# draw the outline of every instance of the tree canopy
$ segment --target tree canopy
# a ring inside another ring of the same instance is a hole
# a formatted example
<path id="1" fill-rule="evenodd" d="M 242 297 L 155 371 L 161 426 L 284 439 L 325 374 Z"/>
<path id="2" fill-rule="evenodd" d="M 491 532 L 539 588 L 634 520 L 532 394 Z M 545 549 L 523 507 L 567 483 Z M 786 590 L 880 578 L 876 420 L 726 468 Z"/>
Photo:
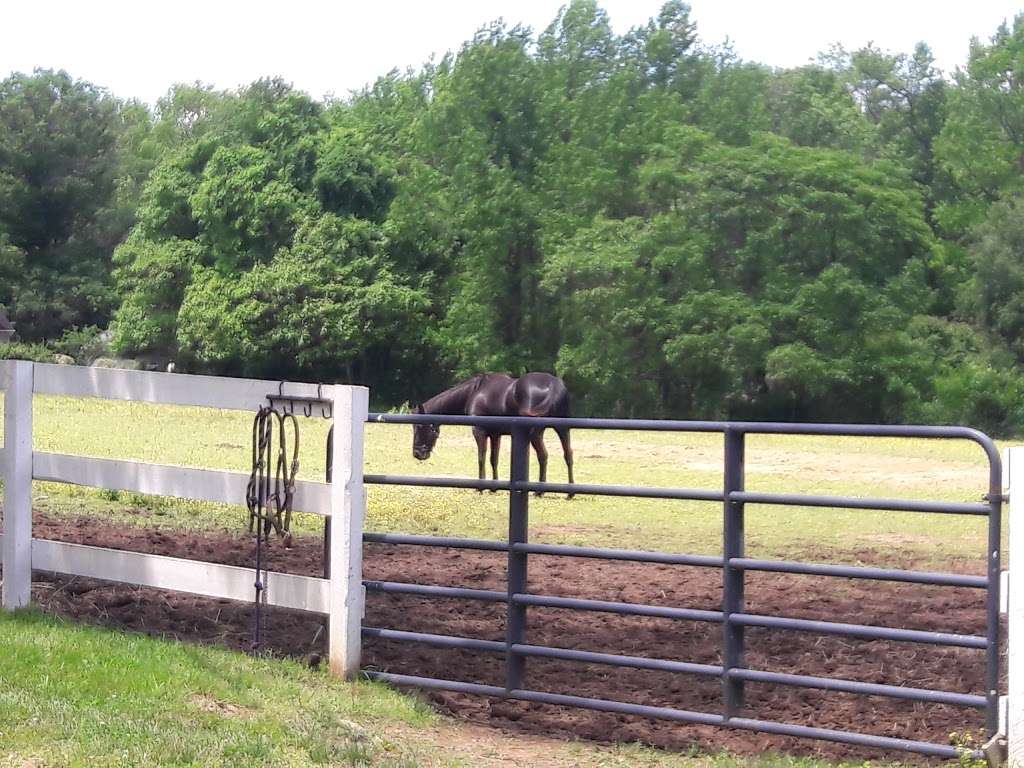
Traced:
<path id="1" fill-rule="evenodd" d="M 1005 433 L 1024 430 L 1020 377 L 1024 356 L 1024 14 L 970 45 L 969 61 L 956 73 L 939 72 L 925 40 L 909 52 L 831 49 L 807 66 L 777 71 L 703 42 L 686 3 L 668 0 L 656 18 L 619 36 L 596 1 L 574 0 L 542 31 L 489 24 L 455 51 L 414 71 L 392 71 L 350 98 L 319 102 L 275 78 L 223 93 L 198 84 L 175 85 L 152 111 L 57 71 L 15 74 L 0 84 L 0 296 L 24 340 L 57 343 L 63 334 L 110 327 L 120 354 L 176 361 L 180 370 L 368 383 L 382 406 L 414 401 L 480 370 L 552 370 L 567 379 L 578 414 L 967 423 Z"/>

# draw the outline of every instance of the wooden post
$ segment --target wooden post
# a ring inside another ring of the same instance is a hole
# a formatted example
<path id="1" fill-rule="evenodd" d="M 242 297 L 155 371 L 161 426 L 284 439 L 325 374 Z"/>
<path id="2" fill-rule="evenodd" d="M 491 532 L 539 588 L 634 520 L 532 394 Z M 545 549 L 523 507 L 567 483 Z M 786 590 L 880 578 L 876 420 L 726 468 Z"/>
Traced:
<path id="1" fill-rule="evenodd" d="M 331 524 L 329 528 L 330 563 L 329 627 L 328 650 L 331 673 L 351 679 L 357 675 L 360 667 L 361 629 L 365 601 L 362 580 L 362 556 L 365 495 L 363 484 L 363 452 L 364 426 L 368 412 L 368 388 L 336 385 L 333 392 L 333 451 L 331 473 Z"/>
<path id="2" fill-rule="evenodd" d="M 32 477 L 33 471 L 32 412 L 34 363 L 21 361 L 8 361 L 2 388 L 5 392 L 3 473 L 4 485 L 4 519 L 2 607 L 9 611 L 26 606 L 31 598 Z"/>
<path id="3" fill-rule="evenodd" d="M 1007 742 L 1008 761 L 1011 768 L 1024 768 L 1024 446 L 1006 450 L 1005 483 L 1009 495 L 1008 512 L 1006 519 L 1009 528 L 1008 553 L 1008 577 L 1005 583 L 1007 594 L 1001 597 L 1007 608 L 1008 631 L 1007 650 L 1008 665 L 1007 706 L 1005 722 Z"/>

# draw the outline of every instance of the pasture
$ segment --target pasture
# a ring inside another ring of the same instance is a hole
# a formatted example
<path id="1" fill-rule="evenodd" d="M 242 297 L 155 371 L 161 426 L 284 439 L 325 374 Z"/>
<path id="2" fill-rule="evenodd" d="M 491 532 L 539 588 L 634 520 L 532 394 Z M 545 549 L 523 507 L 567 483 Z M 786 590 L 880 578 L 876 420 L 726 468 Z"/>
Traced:
<path id="1" fill-rule="evenodd" d="M 947 501 L 977 501 L 987 487 L 985 458 L 979 447 L 966 442 L 868 438 L 753 436 L 747 437 L 747 490 L 874 496 Z M 121 402 L 38 396 L 35 407 L 36 450 L 239 471 L 250 470 L 250 414 Z M 986 544 L 984 519 L 879 511 L 855 511 L 747 505 L 747 556 L 819 558 L 851 563 L 866 558 L 885 559 L 896 567 L 980 558 Z M 533 541 L 714 554 L 721 546 L 720 504 L 579 496 L 571 501 L 554 496 L 531 499 L 531 537 Z M 722 438 L 714 435 L 574 430 L 577 482 L 701 488 L 719 488 L 722 470 Z M 460 490 L 368 486 L 368 530 L 502 539 L 507 533 L 507 495 Z M 36 485 L 36 508 L 58 515 L 86 513 L 129 524 L 198 530 L 241 529 L 247 517 L 243 509 L 41 484 Z M 476 449 L 468 428 L 445 427 L 432 458 L 420 463 L 411 456 L 412 427 L 369 424 L 366 428 L 366 473 L 476 476 Z M 326 422 L 316 419 L 303 419 L 299 478 L 323 480 Z M 565 468 L 555 436 L 548 430 L 549 481 L 565 482 Z M 297 531 L 319 534 L 322 522 L 311 516 L 298 515 Z M 510 440 L 503 439 L 501 473 L 507 478 Z"/>

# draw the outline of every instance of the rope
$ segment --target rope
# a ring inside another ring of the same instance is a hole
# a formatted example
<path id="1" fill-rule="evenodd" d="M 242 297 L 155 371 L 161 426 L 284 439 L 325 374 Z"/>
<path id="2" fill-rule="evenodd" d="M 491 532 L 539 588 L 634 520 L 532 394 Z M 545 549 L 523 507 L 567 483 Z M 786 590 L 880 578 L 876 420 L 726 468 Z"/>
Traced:
<path id="1" fill-rule="evenodd" d="M 299 427 L 295 416 L 290 413 L 283 414 L 271 406 L 263 406 L 258 410 L 253 422 L 252 435 L 252 468 L 246 494 L 247 505 L 249 512 L 249 531 L 256 534 L 256 553 L 255 608 L 253 650 L 259 648 L 262 625 L 262 607 L 266 601 L 262 546 L 264 541 L 268 541 L 271 529 L 284 538 L 285 547 L 291 546 L 290 524 L 296 477 L 299 465 Z M 288 461 L 288 421 L 292 426 L 292 443 L 291 462 Z M 277 434 L 277 449 L 276 462 L 274 455 L 275 429 Z"/>

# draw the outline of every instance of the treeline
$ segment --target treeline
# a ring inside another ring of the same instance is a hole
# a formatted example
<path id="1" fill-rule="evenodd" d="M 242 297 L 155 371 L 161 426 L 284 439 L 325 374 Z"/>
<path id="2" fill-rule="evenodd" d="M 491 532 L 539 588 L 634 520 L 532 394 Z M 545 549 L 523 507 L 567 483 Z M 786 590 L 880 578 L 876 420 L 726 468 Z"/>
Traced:
<path id="1" fill-rule="evenodd" d="M 701 42 L 687 5 L 671 0 L 651 22 L 619 37 L 595 2 L 575 0 L 540 35 L 495 23 L 450 55 L 417 71 L 391 73 L 349 99 L 321 103 L 277 80 L 263 80 L 237 92 L 176 85 L 153 111 L 59 72 L 16 73 L 0 84 L 0 296 L 23 340 L 82 357 L 109 327 L 116 353 L 192 371 L 369 384 L 381 406 L 417 400 L 475 371 L 554 370 L 568 382 L 578 414 L 967 423 L 1004 434 L 1024 431 L 1024 42 L 1024 15 L 971 45 L 967 66 L 951 75 L 937 71 L 926 44 L 909 53 L 831 50 L 811 66 L 775 71 Z"/>

